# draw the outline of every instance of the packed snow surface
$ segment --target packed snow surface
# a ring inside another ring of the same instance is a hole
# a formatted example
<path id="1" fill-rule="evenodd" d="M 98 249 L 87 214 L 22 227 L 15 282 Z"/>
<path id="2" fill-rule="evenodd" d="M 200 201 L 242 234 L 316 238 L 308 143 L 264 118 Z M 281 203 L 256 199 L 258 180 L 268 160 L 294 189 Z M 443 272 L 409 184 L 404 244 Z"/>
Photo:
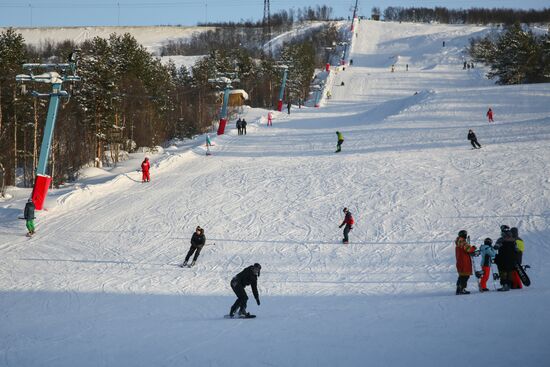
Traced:
<path id="1" fill-rule="evenodd" d="M 350 67 L 333 73 L 332 97 L 320 108 L 292 108 L 290 114 L 275 112 L 273 127 L 266 127 L 267 110 L 245 109 L 242 116 L 249 121 L 247 135 L 239 136 L 232 127 L 225 136 L 213 137 L 212 156 L 204 156 L 204 135 L 152 155 L 151 183 L 142 184 L 137 169 L 145 153 L 135 154 L 130 161 L 112 171 L 88 170 L 79 183 L 50 193 L 46 211 L 38 212 L 36 237 L 27 240 L 21 215 L 28 190 L 10 189 L 13 198 L 0 203 L 0 366 L 494 366 L 544 366 L 550 363 L 549 263 L 550 259 L 550 85 L 497 86 L 486 79 L 481 64 L 467 71 L 462 69 L 468 38 L 488 32 L 483 27 L 361 22 L 353 39 Z M 487 237 L 497 240 L 501 223 L 517 227 L 526 244 L 524 263 L 530 264 L 531 287 L 503 293 L 494 291 L 479 294 L 474 276 L 469 280 L 469 296 L 454 296 L 456 275 L 453 242 L 459 229 L 467 229 L 477 246 Z M 228 283 L 235 274 L 255 262 L 263 264 L 259 285 L 261 307 L 250 298 L 248 310 L 259 316 L 253 320 L 224 320 L 235 297 Z M 186 253 L 195 226 L 205 227 L 207 242 L 194 269 L 178 268 Z M 348 207 L 357 221 L 348 245 L 341 244 L 342 207 Z M 469 129 L 475 130 L 483 149 L 473 150 L 466 138 Z M 341 153 L 334 154 L 337 129 L 346 138 Z M 485 113 L 492 106 L 496 123 L 487 123 Z"/>

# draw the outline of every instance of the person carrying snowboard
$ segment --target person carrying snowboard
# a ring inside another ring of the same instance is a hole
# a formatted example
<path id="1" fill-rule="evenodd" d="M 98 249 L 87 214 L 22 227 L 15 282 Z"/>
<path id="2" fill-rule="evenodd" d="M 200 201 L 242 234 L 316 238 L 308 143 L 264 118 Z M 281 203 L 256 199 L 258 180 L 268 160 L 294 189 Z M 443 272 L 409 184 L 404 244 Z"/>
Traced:
<path id="1" fill-rule="evenodd" d="M 522 258 L 524 250 L 524 241 L 519 237 L 518 228 L 513 226 L 510 230 L 513 237 L 516 243 L 516 260 L 520 267 L 522 264 Z M 512 289 L 522 289 L 523 287 L 521 280 L 516 270 L 514 270 L 512 276 Z"/>
<path id="2" fill-rule="evenodd" d="M 466 239 L 468 235 L 466 230 L 460 230 L 455 241 L 455 246 L 456 266 L 458 274 L 456 293 L 456 295 L 470 294 L 470 292 L 466 289 L 468 280 L 472 273 L 472 262 L 471 255 L 476 251 L 476 247 L 468 243 Z"/>
<path id="3" fill-rule="evenodd" d="M 489 108 L 486 114 L 487 118 L 488 118 L 488 122 L 494 122 L 493 117 L 493 112 L 491 108 Z"/>
<path id="4" fill-rule="evenodd" d="M 150 172 L 149 174 L 150 166 L 149 159 L 150 158 L 146 157 L 145 158 L 141 165 L 142 175 L 142 182 L 150 182 Z"/>
<path id="5" fill-rule="evenodd" d="M 29 198 L 28 201 L 25 206 L 24 211 L 24 218 L 26 221 L 26 227 L 28 230 L 27 236 L 30 237 L 35 234 L 34 218 L 35 220 L 35 206 L 32 200 L 32 198 Z"/>
<path id="6" fill-rule="evenodd" d="M 491 268 L 491 264 L 495 257 L 496 253 L 492 245 L 493 242 L 491 238 L 486 238 L 480 248 L 481 266 L 483 274 L 480 281 L 480 287 L 482 292 L 490 291 L 487 287 L 487 280 L 489 279 Z"/>
<path id="7" fill-rule="evenodd" d="M 348 209 L 349 208 L 344 208 L 343 211 L 345 215 L 345 217 L 343 221 L 339 227 L 340 228 L 345 225 L 343 232 L 344 237 L 342 241 L 343 244 L 348 244 L 349 242 L 348 236 L 349 232 L 353 229 L 352 227 L 354 224 L 354 219 L 351 213 Z"/>
<path id="8" fill-rule="evenodd" d="M 195 265 L 201 251 L 205 244 L 206 239 L 204 234 L 204 230 L 199 226 L 197 226 L 195 231 L 192 236 L 191 241 L 191 246 L 185 258 L 185 260 L 181 267 L 187 266 L 191 267 Z M 193 254 L 194 253 L 193 259 L 190 265 L 188 265 L 188 261 Z"/>
<path id="9" fill-rule="evenodd" d="M 512 273 L 515 269 L 516 259 L 516 242 L 512 235 L 510 228 L 506 225 L 501 225 L 501 236 L 497 241 L 495 247 L 498 251 L 498 253 L 495 258 L 495 262 L 497 265 L 500 277 L 500 282 L 502 286 L 498 291 L 510 291 L 512 284 Z"/>
<path id="10" fill-rule="evenodd" d="M 477 138 L 474 132 L 470 129 L 468 133 L 467 139 L 470 140 L 471 144 L 473 147 L 473 149 L 477 149 L 481 148 L 481 146 L 477 140 Z"/>
<path id="11" fill-rule="evenodd" d="M 232 279 L 230 285 L 237 297 L 237 299 L 230 309 L 229 317 L 233 318 L 237 311 L 240 316 L 245 317 L 252 317 L 253 315 L 246 311 L 247 306 L 248 296 L 245 290 L 246 286 L 250 285 L 255 299 L 258 306 L 260 306 L 260 301 L 257 286 L 257 280 L 260 276 L 261 266 L 258 262 L 253 265 L 249 266 L 243 270 Z"/>
<path id="12" fill-rule="evenodd" d="M 336 131 L 337 139 L 337 148 L 336 152 L 340 152 L 341 150 L 341 146 L 344 141 L 343 134 L 338 131 Z"/>

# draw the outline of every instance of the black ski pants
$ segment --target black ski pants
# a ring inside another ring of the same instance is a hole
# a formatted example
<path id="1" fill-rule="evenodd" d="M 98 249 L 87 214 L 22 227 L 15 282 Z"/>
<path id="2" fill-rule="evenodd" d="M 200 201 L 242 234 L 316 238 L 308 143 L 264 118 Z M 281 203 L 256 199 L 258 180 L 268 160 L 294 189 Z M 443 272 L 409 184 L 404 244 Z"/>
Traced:
<path id="1" fill-rule="evenodd" d="M 344 141 L 345 140 L 338 140 L 337 143 L 337 151 L 341 151 L 341 146 Z"/>
<path id="2" fill-rule="evenodd" d="M 186 256 L 185 261 L 186 263 L 193 254 L 194 253 L 193 261 L 196 261 L 198 258 L 202 249 L 202 246 L 198 246 L 192 245 L 191 246 Z"/>
<path id="3" fill-rule="evenodd" d="M 474 149 L 479 148 L 481 148 L 481 146 L 478 142 L 477 139 L 473 139 L 472 138 L 471 143 Z"/>
<path id="4" fill-rule="evenodd" d="M 470 276 L 468 275 L 459 275 L 458 279 L 456 284 L 458 288 L 462 290 L 463 289 L 467 288 L 467 283 L 469 279 Z"/>
<path id="5" fill-rule="evenodd" d="M 231 308 L 231 312 L 236 312 L 240 307 L 241 311 L 246 312 L 247 303 L 248 297 L 246 292 L 244 288 L 238 281 L 236 278 L 233 278 L 230 284 L 232 289 L 236 295 L 237 299 Z"/>
<path id="6" fill-rule="evenodd" d="M 346 224 L 344 228 L 343 233 L 344 239 L 343 237 L 343 242 L 349 242 L 349 240 L 348 235 L 351 229 L 351 226 L 348 224 Z"/>

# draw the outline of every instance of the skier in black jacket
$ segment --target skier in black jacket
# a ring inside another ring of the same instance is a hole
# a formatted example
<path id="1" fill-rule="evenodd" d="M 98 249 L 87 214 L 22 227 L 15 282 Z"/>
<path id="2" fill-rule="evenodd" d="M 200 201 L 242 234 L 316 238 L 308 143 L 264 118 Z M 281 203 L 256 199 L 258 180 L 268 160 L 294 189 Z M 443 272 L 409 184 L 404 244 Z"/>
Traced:
<path id="1" fill-rule="evenodd" d="M 477 138 L 474 132 L 470 129 L 468 133 L 467 139 L 470 140 L 471 143 L 473 147 L 473 149 L 477 149 L 481 148 L 481 146 L 477 140 Z"/>
<path id="2" fill-rule="evenodd" d="M 28 199 L 28 201 L 25 206 L 24 211 L 24 218 L 26 221 L 26 226 L 28 230 L 27 236 L 29 237 L 33 235 L 34 235 L 35 231 L 34 218 L 35 220 L 35 206 L 32 200 L 33 199 Z"/>
<path id="3" fill-rule="evenodd" d="M 205 243 L 206 239 L 205 240 L 204 230 L 199 226 L 197 226 L 195 233 L 193 233 L 191 240 L 191 246 L 187 254 L 184 262 L 181 267 L 187 266 L 189 258 L 194 254 L 193 260 L 189 267 L 194 266 Z"/>
<path id="4" fill-rule="evenodd" d="M 500 291 L 509 291 L 512 285 L 512 274 L 514 270 L 517 259 L 516 248 L 516 242 L 508 226 L 504 225 L 501 228 L 501 237 L 496 241 L 495 249 L 498 249 L 498 253 L 495 258 L 495 263 L 497 264 L 500 276 L 500 280 L 502 287 L 497 290 Z"/>
<path id="5" fill-rule="evenodd" d="M 246 268 L 234 277 L 231 281 L 230 285 L 237 297 L 237 299 L 231 307 L 229 315 L 232 318 L 240 307 L 239 314 L 240 315 L 248 318 L 251 314 L 246 311 L 248 297 L 244 287 L 250 285 L 258 306 L 260 305 L 260 301 L 257 286 L 257 280 L 260 275 L 261 265 L 256 263 Z"/>

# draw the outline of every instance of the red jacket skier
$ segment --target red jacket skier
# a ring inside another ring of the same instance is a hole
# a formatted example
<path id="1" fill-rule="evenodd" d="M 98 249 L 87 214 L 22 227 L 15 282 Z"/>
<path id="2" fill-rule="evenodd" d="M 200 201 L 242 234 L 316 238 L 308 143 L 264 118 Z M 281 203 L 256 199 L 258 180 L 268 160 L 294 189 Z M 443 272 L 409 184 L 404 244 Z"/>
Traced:
<path id="1" fill-rule="evenodd" d="M 469 294 L 470 292 L 466 290 L 467 284 L 469 278 L 472 274 L 472 261 L 469 255 L 476 251 L 476 247 L 469 244 L 466 239 L 467 237 L 467 230 L 462 230 L 458 232 L 458 236 L 455 241 L 456 268 L 459 276 L 458 276 L 456 293 L 457 295 L 464 294 Z"/>
<path id="2" fill-rule="evenodd" d="M 150 167 L 149 158 L 146 157 L 142 163 L 141 165 L 142 173 L 142 182 L 149 182 L 150 180 L 150 175 L 149 171 Z"/>
<path id="3" fill-rule="evenodd" d="M 345 215 L 345 217 L 343 221 L 339 227 L 340 228 L 345 225 L 343 233 L 344 239 L 343 237 L 342 243 L 344 244 L 348 244 L 349 242 L 348 234 L 353 228 L 354 223 L 354 219 L 350 211 L 346 208 L 344 208 L 343 211 Z"/>
<path id="4" fill-rule="evenodd" d="M 486 114 L 487 118 L 488 118 L 488 122 L 494 122 L 493 117 L 493 112 L 491 108 L 489 108 Z"/>

